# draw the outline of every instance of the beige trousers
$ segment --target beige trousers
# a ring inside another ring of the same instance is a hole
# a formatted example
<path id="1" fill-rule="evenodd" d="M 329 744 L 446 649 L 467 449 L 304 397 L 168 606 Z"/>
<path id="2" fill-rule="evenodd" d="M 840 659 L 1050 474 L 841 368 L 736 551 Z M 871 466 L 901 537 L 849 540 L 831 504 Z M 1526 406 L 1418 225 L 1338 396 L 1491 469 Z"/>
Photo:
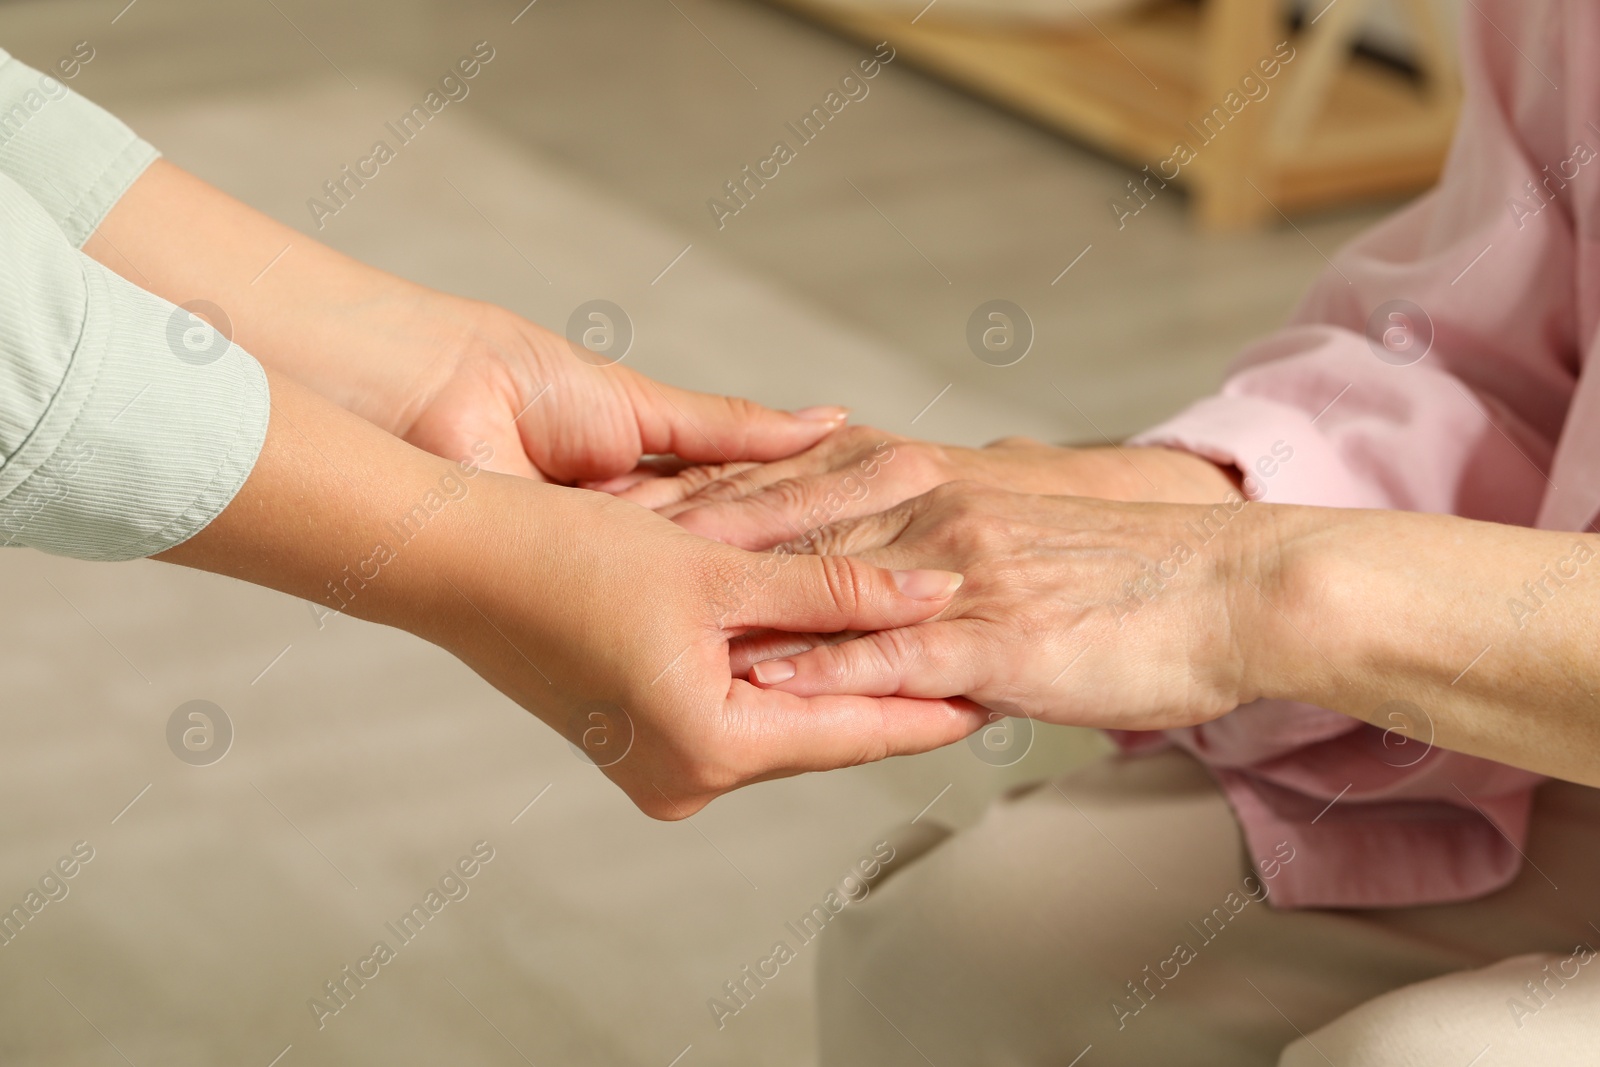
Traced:
<path id="1" fill-rule="evenodd" d="M 1266 902 L 1274 857 L 1247 857 L 1233 814 L 1205 770 L 1185 753 L 1168 752 L 1145 758 L 1107 759 L 998 801 L 977 826 L 957 834 L 923 823 L 891 837 L 899 853 L 868 896 L 830 924 L 819 958 L 820 1043 L 823 1067 L 1070 1067 L 1185 1065 L 1316 1067 L 1490 1067 L 1509 1064 L 1600 1063 L 1600 927 L 1600 823 L 1600 791 L 1554 782 L 1539 791 L 1525 870 L 1510 887 L 1474 902 L 1381 911 L 1274 911 Z"/>

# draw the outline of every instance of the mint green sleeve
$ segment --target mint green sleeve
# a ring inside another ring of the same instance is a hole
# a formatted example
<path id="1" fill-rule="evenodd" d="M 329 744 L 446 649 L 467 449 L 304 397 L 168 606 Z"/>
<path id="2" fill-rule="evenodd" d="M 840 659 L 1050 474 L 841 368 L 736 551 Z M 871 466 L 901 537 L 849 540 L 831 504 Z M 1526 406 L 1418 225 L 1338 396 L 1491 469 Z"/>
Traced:
<path id="1" fill-rule="evenodd" d="M 200 320 L 113 273 L 74 247 L 59 224 L 13 177 L 0 172 L 0 546 L 22 545 L 86 560 L 124 560 L 158 553 L 195 535 L 228 504 L 246 479 L 264 442 L 270 407 L 266 375 L 256 360 Z"/>
<path id="2" fill-rule="evenodd" d="M 82 246 L 114 204 L 159 154 L 114 116 L 67 88 L 65 84 L 20 62 L 0 50 L 0 173 L 12 177 L 50 216 L 75 248 Z"/>
<path id="3" fill-rule="evenodd" d="M 226 507 L 248 476 L 264 442 L 270 408 L 266 375 L 256 360 L 196 317 L 123 279 L 79 251 L 105 215 L 158 154 L 116 118 L 48 77 L 0 52 L 0 546 L 25 546 L 88 560 L 120 560 L 152 555 L 190 538 Z"/>

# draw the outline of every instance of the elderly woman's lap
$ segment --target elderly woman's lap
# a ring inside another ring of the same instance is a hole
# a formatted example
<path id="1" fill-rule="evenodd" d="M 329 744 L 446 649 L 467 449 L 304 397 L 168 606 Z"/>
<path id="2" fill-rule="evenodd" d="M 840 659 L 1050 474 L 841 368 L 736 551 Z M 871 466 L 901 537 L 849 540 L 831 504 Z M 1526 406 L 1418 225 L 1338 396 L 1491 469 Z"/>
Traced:
<path id="1" fill-rule="evenodd" d="M 1000 800 L 978 825 L 927 847 L 908 836 L 882 882 L 831 927 L 820 960 L 821 1049 L 825 1067 L 970 1064 L 1012 1067 L 1080 1062 L 1084 1067 L 1160 1063 L 1250 1065 L 1317 1063 L 1335 1042 L 1346 1063 L 1435 1063 L 1394 1057 L 1391 1049 L 1411 1045 L 1451 1049 L 1480 1031 L 1447 1025 L 1452 1041 L 1430 1045 L 1429 1011 L 1446 1019 L 1445 1002 L 1462 1015 L 1502 1022 L 1495 1033 L 1531 1046 L 1564 997 L 1575 1006 L 1591 981 L 1600 1004 L 1600 967 L 1580 966 L 1559 991 L 1541 1002 L 1521 986 L 1540 974 L 1541 958 L 1525 978 L 1509 961 L 1486 978 L 1461 975 L 1519 953 L 1542 952 L 1558 963 L 1570 957 L 1576 942 L 1600 935 L 1581 920 L 1581 898 L 1600 888 L 1600 861 L 1572 855 L 1600 824 L 1600 793 L 1571 786 L 1546 787 L 1529 850 L 1534 864 L 1513 886 L 1481 902 L 1389 912 L 1276 911 L 1269 906 L 1273 874 L 1291 853 L 1248 857 L 1235 819 L 1206 771 L 1186 755 L 1169 751 L 1152 757 L 1103 761 Z M 1360 1060 L 1364 1042 L 1381 1039 L 1390 1059 Z M 1529 1010 L 1518 1020 L 1506 1001 L 1520 990 Z M 1506 990 L 1490 1010 L 1484 989 Z M 1405 1010 L 1412 992 L 1427 1009 Z"/>

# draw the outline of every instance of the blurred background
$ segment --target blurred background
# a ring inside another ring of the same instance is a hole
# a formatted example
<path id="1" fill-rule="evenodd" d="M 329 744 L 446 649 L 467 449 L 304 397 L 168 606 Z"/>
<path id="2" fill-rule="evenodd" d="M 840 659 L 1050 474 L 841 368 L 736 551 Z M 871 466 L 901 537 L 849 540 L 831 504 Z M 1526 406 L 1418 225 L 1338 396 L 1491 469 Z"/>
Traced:
<path id="1" fill-rule="evenodd" d="M 68 84 L 119 115 L 178 164 L 318 240 L 422 282 L 501 303 L 559 331 L 579 303 L 606 298 L 626 311 L 637 335 L 627 365 L 665 381 L 784 406 L 844 402 L 859 423 L 973 445 L 1007 434 L 1092 443 L 1131 434 L 1214 389 L 1240 346 L 1275 327 L 1339 245 L 1432 180 L 1455 107 L 1449 5 L 1315 0 L 1304 10 L 1261 0 L 1132 3 L 1080 0 L 784 0 L 345 0 L 15 0 L 0 5 L 0 47 L 44 70 L 88 41 L 94 56 Z M 93 565 L 13 551 L 0 556 L 0 639 L 7 649 L 0 750 L 0 906 L 11 908 L 79 841 L 94 857 L 0 952 L 0 1060 L 7 1064 L 415 1064 L 802 1065 L 814 1062 L 810 946 L 720 1028 L 708 1006 L 898 822 L 968 823 L 996 793 L 1103 752 L 1098 736 L 1061 729 L 747 789 L 678 825 L 650 822 L 561 740 L 440 651 L 400 633 L 340 617 L 320 622 L 303 601 L 161 564 Z M 477 79 L 340 210 L 319 220 L 309 203 L 481 41 L 494 51 Z M 479 841 L 494 858 L 331 1018 L 308 1005 L 353 965 Z M 232 732 L 223 756 L 198 767 L 175 757 L 166 732 L 175 709 L 194 699 L 214 704 Z M 1184 133 L 1238 87 L 1248 103 L 1170 186 L 1144 181 Z M 790 132 L 881 42 L 895 57 L 807 143 Z M 1014 303 L 1025 359 L 977 351 L 967 339 L 974 310 L 996 298 Z M 798 147 L 777 177 L 733 200 L 726 185 L 771 156 L 778 139 Z M 1296 53 L 1259 95 L 1241 80 L 1289 40 Z"/>

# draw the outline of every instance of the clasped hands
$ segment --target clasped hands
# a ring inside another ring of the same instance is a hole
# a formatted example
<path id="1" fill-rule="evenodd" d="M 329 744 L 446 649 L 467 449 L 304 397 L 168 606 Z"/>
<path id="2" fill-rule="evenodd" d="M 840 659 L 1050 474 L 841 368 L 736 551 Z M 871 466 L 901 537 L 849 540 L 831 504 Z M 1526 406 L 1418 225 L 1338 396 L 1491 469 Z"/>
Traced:
<path id="1" fill-rule="evenodd" d="M 1074 725 L 1146 730 L 1205 723 L 1253 698 L 1240 645 L 1255 628 L 1234 626 L 1236 615 L 1259 615 L 1262 584 L 1276 585 L 1273 539 L 1219 468 L 1194 456 L 1157 449 L 1068 449 L 1008 438 L 981 449 L 949 448 L 852 426 L 836 432 L 802 455 L 771 463 L 691 467 L 666 476 L 643 469 L 599 486 L 672 519 L 687 530 L 753 550 L 849 558 L 883 567 L 939 569 L 963 575 L 963 584 L 937 614 L 913 624 L 842 635 L 757 632 L 732 641 L 731 670 L 767 691 L 801 696 L 846 695 L 967 701 L 991 712 Z"/>
<path id="2" fill-rule="evenodd" d="M 1272 568 L 1229 477 L 1208 461 L 1162 449 L 1064 449 L 1012 438 L 978 450 L 944 447 L 842 424 L 833 408 L 801 421 L 750 404 L 671 391 L 620 367 L 591 367 L 537 327 L 495 316 L 498 326 L 402 434 L 445 456 L 498 428 L 497 468 L 520 475 L 495 488 L 520 499 L 529 475 L 584 487 L 554 492 L 576 513 L 556 538 L 529 539 L 520 551 L 548 561 L 563 610 L 535 618 L 526 605 L 539 596 L 514 583 L 474 594 L 476 614 L 507 620 L 543 657 L 472 625 L 438 640 L 586 752 L 646 813 L 663 818 L 686 817 L 720 794 L 754 781 L 928 750 L 960 739 L 1002 713 L 1080 725 L 1154 729 L 1215 719 L 1253 696 L 1232 617 Z M 633 465 L 650 452 L 730 460 L 661 472 Z M 1184 525 L 1216 531 L 1204 543 Z M 513 427 L 514 408 L 533 405 Z"/>
<path id="3" fill-rule="evenodd" d="M 1232 487 L 1211 463 L 1165 450 L 1059 449 L 1011 439 L 981 450 L 945 448 L 849 427 L 836 407 L 789 413 L 658 384 L 621 365 L 596 366 L 562 338 L 502 308 L 424 288 L 355 262 L 262 216 L 160 161 L 127 192 L 86 250 L 175 304 L 200 294 L 229 310 L 237 343 L 267 367 L 273 398 L 267 442 L 245 487 L 207 529 L 161 558 L 265 584 L 340 612 L 403 628 L 444 647 L 591 757 L 649 815 L 679 819 L 746 782 L 928 750 L 958 740 L 987 723 L 990 710 L 1102 725 L 1160 726 L 1224 713 L 1247 688 L 1228 626 L 1231 567 L 1253 565 L 1241 522 L 1159 588 L 1140 584 L 1144 567 L 1167 556 L 1186 501 L 1215 505 Z M 440 485 L 456 490 L 414 541 L 374 545 L 421 501 L 441 501 Z M 638 466 L 650 454 L 695 464 L 664 478 Z M 361 587 L 336 589 L 357 566 Z M 1170 500 L 1169 509 L 1111 501 Z"/>
<path id="4" fill-rule="evenodd" d="M 1206 460 L 1162 449 L 1063 449 L 1011 438 L 981 449 L 948 448 L 841 424 L 830 408 L 821 419 L 797 420 L 751 405 L 671 391 L 619 367 L 591 367 L 537 327 L 523 323 L 450 378 L 420 416 L 425 447 L 448 456 L 531 401 L 530 415 L 501 437 L 495 467 L 522 476 L 491 482 L 506 514 L 522 508 L 529 474 L 583 488 L 538 487 L 570 519 L 513 550 L 544 562 L 560 611 L 537 613 L 542 595 L 515 581 L 479 589 L 465 621 L 436 639 L 568 738 L 652 816 L 678 819 L 748 782 L 928 750 L 963 738 L 1001 713 L 1082 725 L 1151 729 L 1207 721 L 1251 698 L 1232 616 L 1246 576 L 1258 587 L 1269 570 L 1230 478 Z M 637 464 L 643 454 L 671 452 L 684 461 L 734 457 L 663 473 Z M 1217 530 L 1205 544 L 1183 530 L 1187 522 Z M 486 633 L 471 615 L 508 620 Z M 1194 547 L 1178 561 L 1172 550 L 1186 538 Z"/>
<path id="5" fill-rule="evenodd" d="M 385 371 L 311 382 L 268 365 L 274 405 L 267 443 L 245 488 L 206 531 L 162 557 L 284 590 L 355 616 L 403 628 L 445 648 L 588 756 L 650 816 L 683 819 L 720 795 L 751 782 L 929 750 L 967 737 L 997 712 L 1067 723 L 1149 729 L 1214 719 L 1251 696 L 1240 636 L 1260 629 L 1231 626 L 1241 589 L 1273 584 L 1265 537 L 1222 471 L 1202 459 L 1159 449 L 1061 449 L 1010 439 L 983 449 L 953 449 L 847 427 L 834 409 L 793 415 L 658 385 L 620 366 L 593 366 L 552 335 L 499 309 L 468 307 L 462 331 L 413 328 L 415 338 L 455 337 L 453 347 L 397 343 L 384 349 Z M 381 548 L 382 570 L 331 600 L 332 577 L 375 555 L 374 538 L 448 484 L 459 489 L 413 541 Z M 664 452 L 689 462 L 729 458 L 658 477 L 640 461 Z M 1217 528 L 1202 544 L 1184 526 Z M 1181 503 L 1126 503 L 1142 495 Z"/>
<path id="6" fill-rule="evenodd" d="M 586 753 L 649 815 L 681 819 L 740 784 L 930 749 L 961 739 L 998 713 L 1092 726 L 1151 729 L 1201 723 L 1262 697 L 1308 703 L 1372 722 L 1401 694 L 1439 708 L 1439 744 L 1586 782 L 1594 778 L 1591 683 L 1593 592 L 1538 600 L 1538 644 L 1524 614 L 1505 620 L 1503 591 L 1593 548 L 1564 534 L 1416 514 L 1245 504 L 1228 472 L 1200 457 L 1165 448 L 1055 448 L 1011 438 L 981 449 L 949 448 L 844 425 L 840 408 L 787 413 L 658 384 L 620 365 L 598 366 L 562 338 L 504 309 L 424 288 L 353 261 L 158 160 L 123 196 L 84 251 L 175 305 L 199 296 L 228 310 L 236 343 L 265 366 L 273 397 L 267 439 L 247 483 L 206 528 L 158 558 L 231 575 L 412 632 L 447 649 Z M 1531 710 L 1577 725 L 1559 745 L 1522 728 Z M 380 543 L 400 516 L 431 515 L 422 534 L 397 546 Z M 1499 626 L 1507 648 L 1534 647 L 1543 673 L 1500 653 Z M 662 454 L 688 465 L 665 473 L 640 462 Z"/>

